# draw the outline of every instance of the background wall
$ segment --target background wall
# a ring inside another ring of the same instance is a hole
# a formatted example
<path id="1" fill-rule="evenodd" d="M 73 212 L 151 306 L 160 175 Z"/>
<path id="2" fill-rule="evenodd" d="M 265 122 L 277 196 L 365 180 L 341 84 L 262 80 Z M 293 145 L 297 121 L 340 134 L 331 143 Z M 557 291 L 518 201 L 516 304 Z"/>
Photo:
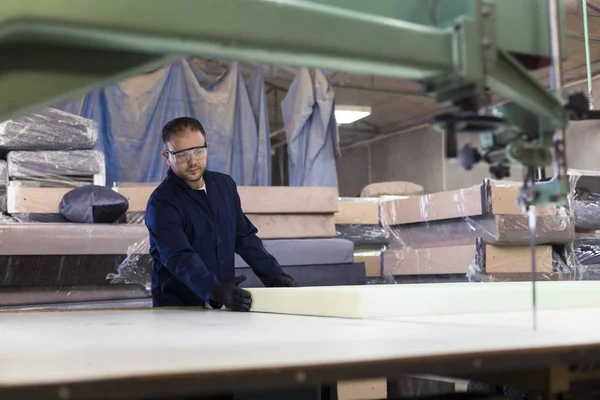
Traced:
<path id="1" fill-rule="evenodd" d="M 485 165 L 476 166 L 472 171 L 464 171 L 457 161 L 444 160 L 442 134 L 426 126 L 425 128 L 389 136 L 354 147 L 342 148 L 342 161 L 338 164 L 339 188 L 341 196 L 357 196 L 361 189 L 369 183 L 393 180 L 411 181 L 424 186 L 427 193 L 465 187 L 480 183 L 482 179 L 489 176 L 488 169 Z M 570 122 L 567 134 L 567 166 L 572 169 L 600 170 L 600 121 Z M 468 141 L 478 144 L 478 138 L 463 134 L 459 138 L 459 148 Z M 522 180 L 522 173 L 518 167 L 511 171 L 511 180 Z M 569 91 L 582 90 L 587 93 L 586 83 L 573 87 Z M 600 93 L 600 82 L 594 80 L 594 93 Z M 597 109 L 600 108 L 600 101 L 597 101 Z"/>

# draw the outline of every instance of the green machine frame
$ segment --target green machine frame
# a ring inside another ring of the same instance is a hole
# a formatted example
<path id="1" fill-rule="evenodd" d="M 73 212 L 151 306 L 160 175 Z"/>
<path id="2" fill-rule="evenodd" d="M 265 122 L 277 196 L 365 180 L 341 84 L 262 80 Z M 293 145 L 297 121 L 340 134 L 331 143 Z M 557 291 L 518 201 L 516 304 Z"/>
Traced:
<path id="1" fill-rule="evenodd" d="M 550 93 L 507 56 L 508 52 L 549 56 L 548 13 L 547 1 L 535 0 L 375 0 L 366 2 L 359 0 L 284 1 L 260 0 L 102 0 L 4 0 L 0 12 L 0 88 L 5 95 L 0 101 L 0 118 L 12 117 L 126 77 L 152 69 L 186 56 L 200 56 L 288 65 L 329 68 L 342 71 L 412 79 L 431 79 L 482 84 L 485 69 L 489 88 L 558 125 L 565 123 L 560 99 Z"/>
<path id="2" fill-rule="evenodd" d="M 0 118 L 12 118 L 104 86 L 127 77 L 149 71 L 188 56 L 198 56 L 286 65 L 326 68 L 352 73 L 412 79 L 422 83 L 423 90 L 441 102 L 450 102 L 476 115 L 490 89 L 515 105 L 518 114 L 526 113 L 552 131 L 564 131 L 569 119 L 567 100 L 558 86 L 550 91 L 528 72 L 518 57 L 566 59 L 565 8 L 562 0 L 487 0 L 107 0 L 3 0 L 0 14 Z M 530 186 L 524 196 L 530 204 L 565 201 L 566 197 L 566 163 L 562 156 L 558 183 Z M 530 158 L 537 148 L 544 152 L 533 165 L 541 169 L 548 160 L 546 153 L 554 145 L 543 139 L 546 135 L 526 132 L 527 151 L 513 151 L 501 162 L 526 163 L 519 154 Z M 554 19 L 558 36 L 553 36 L 549 22 Z M 563 145 L 555 140 L 555 151 Z M 511 125 L 510 132 L 520 131 Z"/>

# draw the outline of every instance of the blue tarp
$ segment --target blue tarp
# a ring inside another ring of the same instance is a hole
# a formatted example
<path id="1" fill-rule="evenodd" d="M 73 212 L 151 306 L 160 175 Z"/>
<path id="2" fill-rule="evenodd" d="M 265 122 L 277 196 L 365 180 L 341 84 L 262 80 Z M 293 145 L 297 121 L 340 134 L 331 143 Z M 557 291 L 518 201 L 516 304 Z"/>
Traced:
<path id="1" fill-rule="evenodd" d="M 303 68 L 298 73 L 282 103 L 282 109 L 288 144 L 289 170 L 289 186 L 338 186 L 336 163 L 340 155 L 338 130 L 334 114 L 335 109 L 334 94 L 328 75 L 325 71 Z"/>
<path id="2" fill-rule="evenodd" d="M 107 169 L 107 185 L 117 182 L 157 182 L 163 179 L 167 167 L 162 156 L 161 128 L 167 121 L 180 116 L 191 116 L 200 120 L 207 132 L 207 142 L 209 146 L 208 169 L 230 174 L 238 185 L 266 185 L 271 183 L 269 128 L 264 81 L 261 68 L 256 69 L 247 86 L 237 63 L 231 63 L 225 73 L 214 81 L 209 78 L 189 60 L 183 60 L 169 66 L 90 93 L 82 99 L 77 99 L 56 107 L 95 120 L 99 125 L 98 149 L 105 153 Z"/>

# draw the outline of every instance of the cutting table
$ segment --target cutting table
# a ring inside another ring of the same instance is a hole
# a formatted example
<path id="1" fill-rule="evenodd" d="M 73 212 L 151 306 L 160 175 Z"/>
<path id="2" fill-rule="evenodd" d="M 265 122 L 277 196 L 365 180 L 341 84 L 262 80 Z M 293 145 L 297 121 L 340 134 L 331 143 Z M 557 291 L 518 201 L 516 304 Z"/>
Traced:
<path id="1" fill-rule="evenodd" d="M 530 172 L 519 195 L 525 207 L 566 202 L 568 193 L 564 132 L 569 121 L 600 117 L 588 108 L 586 97 L 565 94 L 561 64 L 566 58 L 564 1 L 483 0 L 461 1 L 392 0 L 373 2 L 338 0 L 170 0 L 127 1 L 5 0 L 0 11 L 0 45 L 2 57 L 0 87 L 5 95 L 0 100 L 0 118 L 12 118 L 165 65 L 180 58 L 195 55 L 381 75 L 418 80 L 425 92 L 441 103 L 452 104 L 458 112 L 437 116 L 431 123 L 445 132 L 447 157 L 457 159 L 456 132 L 479 134 L 488 139 L 484 154 L 465 152 L 470 167 L 477 158 L 490 165 L 490 172 L 502 176 L 510 165 L 523 165 Z M 427 312 L 403 316 L 374 314 L 351 319 L 334 314 L 322 317 L 259 312 L 241 314 L 224 311 L 188 309 L 97 310 L 0 313 L 0 398 L 145 398 L 166 395 L 194 395 L 334 381 L 351 378 L 427 374 L 486 379 L 556 394 L 573 389 L 582 381 L 596 376 L 594 368 L 572 369 L 600 361 L 600 306 L 592 295 L 559 308 L 539 308 L 536 331 L 531 327 L 531 310 L 519 308 L 485 309 L 477 297 L 478 312 L 464 307 L 439 315 L 422 305 L 430 295 L 422 286 L 408 299 L 382 298 L 383 303 L 370 302 L 371 306 L 419 307 Z M 550 64 L 552 68 L 551 91 L 527 72 Z M 489 89 L 510 102 L 498 110 L 503 117 L 488 114 Z M 534 172 L 553 164 L 557 178 L 542 185 L 536 182 Z M 450 304 L 468 289 L 462 288 L 441 304 Z"/>
<path id="2" fill-rule="evenodd" d="M 600 308 L 597 301 L 586 302 L 585 297 L 568 302 L 561 301 L 559 291 L 572 297 L 581 284 L 586 294 L 600 287 L 598 282 L 571 282 L 557 286 L 550 282 L 541 289 L 540 296 L 557 294 L 558 301 L 541 304 L 537 332 L 531 326 L 530 310 L 510 311 L 511 306 L 498 307 L 493 311 L 481 312 L 481 307 L 449 312 L 441 310 L 441 300 L 434 301 L 429 309 L 421 307 L 421 313 L 402 313 L 412 307 L 406 301 L 397 303 L 399 312 L 373 313 L 374 317 L 356 318 L 324 317 L 257 312 L 245 313 L 197 309 L 141 309 L 11 312 L 1 313 L 0 347 L 0 395 L 1 399 L 52 398 L 154 398 L 164 395 L 196 395 L 312 384 L 358 378 L 425 374 L 459 378 L 500 379 L 500 383 L 510 383 L 550 393 L 573 391 L 582 380 L 596 377 L 593 368 L 581 372 L 571 366 L 591 365 L 600 358 Z M 503 284 L 474 284 L 467 286 L 485 288 Z M 262 296 L 271 289 L 251 289 Z M 397 285 L 400 299 L 407 287 Z M 492 298 L 483 293 L 481 303 L 486 303 Z M 426 295 L 413 301 L 428 303 Z M 465 290 L 460 284 L 455 288 Z"/>

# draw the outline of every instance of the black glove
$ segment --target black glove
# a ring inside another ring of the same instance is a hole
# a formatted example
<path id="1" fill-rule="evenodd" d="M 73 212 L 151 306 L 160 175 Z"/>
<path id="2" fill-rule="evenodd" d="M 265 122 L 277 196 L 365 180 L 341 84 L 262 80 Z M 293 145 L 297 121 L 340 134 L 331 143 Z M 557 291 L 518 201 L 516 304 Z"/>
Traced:
<path id="1" fill-rule="evenodd" d="M 299 287 L 299 284 L 290 276 L 284 273 L 281 274 L 275 277 L 271 284 L 271 287 Z"/>
<path id="2" fill-rule="evenodd" d="M 233 281 L 228 283 L 222 284 L 215 288 L 211 297 L 215 301 L 234 311 L 249 311 L 252 301 L 251 294 L 247 291 L 237 286 L 247 279 L 245 276 L 240 276 L 233 279 Z"/>

